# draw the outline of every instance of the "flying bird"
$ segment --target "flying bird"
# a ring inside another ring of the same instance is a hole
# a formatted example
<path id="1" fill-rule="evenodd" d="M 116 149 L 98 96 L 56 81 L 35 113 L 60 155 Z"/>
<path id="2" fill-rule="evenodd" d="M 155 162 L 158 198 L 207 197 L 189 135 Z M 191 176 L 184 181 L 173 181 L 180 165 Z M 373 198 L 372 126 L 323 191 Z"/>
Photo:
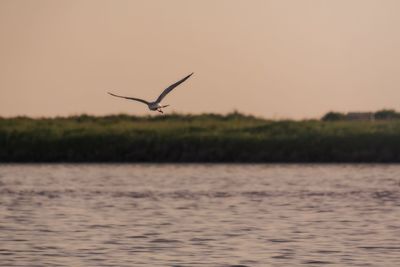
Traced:
<path id="1" fill-rule="evenodd" d="M 109 92 L 107 93 L 115 97 L 123 98 L 140 102 L 146 104 L 151 111 L 157 111 L 161 113 L 163 113 L 162 109 L 169 106 L 170 105 L 161 105 L 161 101 L 165 98 L 166 95 L 172 91 L 172 90 L 185 81 L 191 76 L 194 74 L 192 72 L 191 74 L 171 85 L 165 89 L 164 90 L 155 101 L 151 102 L 138 98 L 128 97 L 117 95 Z"/>

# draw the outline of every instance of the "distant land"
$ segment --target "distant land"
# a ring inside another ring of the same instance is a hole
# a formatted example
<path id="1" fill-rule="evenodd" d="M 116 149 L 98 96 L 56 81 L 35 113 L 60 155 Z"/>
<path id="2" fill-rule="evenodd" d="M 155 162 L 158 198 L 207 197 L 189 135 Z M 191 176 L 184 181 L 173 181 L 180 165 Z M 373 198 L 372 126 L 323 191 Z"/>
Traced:
<path id="1" fill-rule="evenodd" d="M 323 162 L 330 163 L 375 162 L 400 162 L 400 123 L 394 110 L 382 110 L 365 119 L 347 117 L 351 113 L 345 114 L 332 112 L 328 113 L 320 120 L 305 120 L 301 121 L 283 120 L 277 121 L 254 117 L 235 112 L 225 115 L 212 114 L 192 115 L 169 114 L 162 116 L 147 116 L 141 117 L 125 115 L 93 116 L 83 115 L 78 116 L 34 119 L 26 117 L 0 118 L 0 163 L 21 162 L 189 162 L 223 162 L 268 163 L 272 162 L 303 163 Z M 380 118 L 384 111 L 386 115 Z"/>
<path id="2" fill-rule="evenodd" d="M 321 119 L 324 121 L 329 121 L 350 120 L 399 120 L 400 118 L 400 113 L 392 109 L 385 109 L 374 112 L 351 112 L 347 113 L 337 112 L 329 112 L 322 117 Z"/>

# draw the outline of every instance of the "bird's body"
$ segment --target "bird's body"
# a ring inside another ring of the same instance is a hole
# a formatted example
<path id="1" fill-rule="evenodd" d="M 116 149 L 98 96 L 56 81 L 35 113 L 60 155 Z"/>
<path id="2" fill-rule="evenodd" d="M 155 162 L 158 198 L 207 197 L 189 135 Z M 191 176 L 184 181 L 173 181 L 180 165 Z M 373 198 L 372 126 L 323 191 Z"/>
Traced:
<path id="1" fill-rule="evenodd" d="M 157 111 L 161 113 L 163 113 L 162 109 L 169 106 L 170 105 L 161 105 L 161 102 L 165 96 L 169 93 L 176 87 L 188 79 L 193 73 L 191 73 L 191 74 L 182 79 L 166 88 L 155 101 L 150 102 L 139 98 L 127 97 L 113 94 L 113 93 L 108 92 L 108 94 L 113 95 L 111 96 L 123 98 L 140 102 L 146 104 L 151 111 Z"/>
<path id="2" fill-rule="evenodd" d="M 159 103 L 155 102 L 152 102 L 148 104 L 148 106 L 149 110 L 154 111 L 155 111 L 159 109 L 161 109 L 168 106 L 169 105 L 164 105 L 164 106 Z"/>

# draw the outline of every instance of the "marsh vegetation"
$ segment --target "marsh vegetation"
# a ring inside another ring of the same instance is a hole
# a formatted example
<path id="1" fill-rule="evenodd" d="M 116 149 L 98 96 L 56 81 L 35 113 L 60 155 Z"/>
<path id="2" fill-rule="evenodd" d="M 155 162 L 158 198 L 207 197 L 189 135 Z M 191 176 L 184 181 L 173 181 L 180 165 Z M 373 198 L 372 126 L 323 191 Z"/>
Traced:
<path id="1" fill-rule="evenodd" d="M 400 121 L 322 121 L 316 120 L 294 121 L 289 120 L 277 121 L 261 119 L 235 112 L 227 115 L 204 114 L 200 115 L 184 115 L 174 114 L 166 116 L 142 117 L 123 115 L 114 115 L 99 117 L 83 115 L 79 116 L 35 119 L 25 117 L 7 118 L 0 118 L 0 162 L 7 162 L 400 162 Z"/>

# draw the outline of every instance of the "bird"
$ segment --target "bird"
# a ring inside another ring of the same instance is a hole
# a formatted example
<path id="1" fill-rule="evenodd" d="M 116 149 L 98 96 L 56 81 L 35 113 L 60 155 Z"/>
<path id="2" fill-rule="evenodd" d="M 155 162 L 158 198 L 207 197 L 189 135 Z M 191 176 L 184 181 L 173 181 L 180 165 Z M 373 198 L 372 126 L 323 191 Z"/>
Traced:
<path id="1" fill-rule="evenodd" d="M 163 91 L 158 97 L 155 101 L 148 101 L 138 98 L 122 96 L 114 94 L 110 92 L 107 93 L 111 95 L 111 96 L 128 99 L 128 100 L 132 100 L 140 102 L 146 104 L 151 111 L 157 111 L 161 113 L 164 113 L 162 109 L 167 107 L 171 105 L 161 105 L 161 101 L 165 98 L 167 94 L 171 92 L 171 91 L 182 83 L 186 81 L 187 79 L 193 75 L 193 72 L 182 79 L 174 83 L 165 89 Z"/>

